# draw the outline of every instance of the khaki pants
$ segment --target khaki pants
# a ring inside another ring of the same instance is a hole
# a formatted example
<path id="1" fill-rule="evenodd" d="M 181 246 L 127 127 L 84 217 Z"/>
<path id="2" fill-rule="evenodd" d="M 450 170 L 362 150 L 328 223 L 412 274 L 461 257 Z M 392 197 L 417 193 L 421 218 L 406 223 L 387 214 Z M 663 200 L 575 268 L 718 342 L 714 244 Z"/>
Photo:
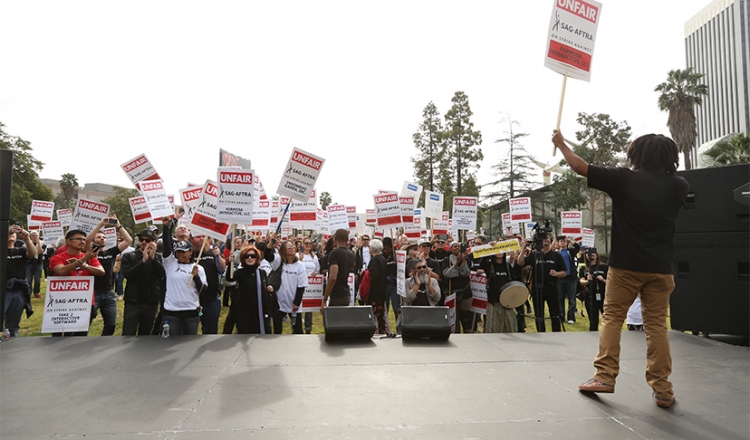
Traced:
<path id="1" fill-rule="evenodd" d="M 594 379 L 604 383 L 614 385 L 619 371 L 620 345 L 622 327 L 628 310 L 640 291 L 642 304 L 642 312 L 647 344 L 647 357 L 646 380 L 658 398 L 670 399 L 673 395 L 672 383 L 668 379 L 672 369 L 672 364 L 666 322 L 670 294 L 675 287 L 673 274 L 657 274 L 637 272 L 610 267 L 607 276 L 603 317 L 600 333 L 599 351 L 594 361 L 596 372 Z"/>

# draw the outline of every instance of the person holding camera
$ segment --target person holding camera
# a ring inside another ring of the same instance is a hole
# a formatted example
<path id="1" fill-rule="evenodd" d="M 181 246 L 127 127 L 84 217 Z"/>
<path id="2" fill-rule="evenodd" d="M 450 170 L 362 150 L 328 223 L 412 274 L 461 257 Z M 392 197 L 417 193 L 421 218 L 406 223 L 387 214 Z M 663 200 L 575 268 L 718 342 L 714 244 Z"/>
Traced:
<path id="1" fill-rule="evenodd" d="M 585 254 L 586 266 L 582 267 L 580 271 L 580 282 L 583 289 L 584 287 L 584 303 L 589 316 L 590 322 L 589 331 L 597 331 L 599 324 L 599 314 L 604 312 L 604 304 L 608 266 L 601 263 L 596 248 L 589 248 Z"/>
<path id="2" fill-rule="evenodd" d="M 436 306 L 441 298 L 441 291 L 438 282 L 429 275 L 426 261 L 422 258 L 414 259 L 412 268 L 411 275 L 406 281 L 406 294 L 404 300 L 404 305 L 411 306 Z"/>
<path id="3" fill-rule="evenodd" d="M 27 261 L 27 280 L 29 284 L 33 289 L 34 298 L 41 298 L 40 290 L 41 288 L 41 276 L 44 263 L 44 252 L 47 246 L 43 244 L 43 240 L 39 237 L 39 231 L 30 231 L 29 236 L 36 249 L 36 258 Z"/>
<path id="4" fill-rule="evenodd" d="M 566 315 L 565 310 L 565 301 L 568 300 L 567 317 L 568 324 L 574 324 L 576 311 L 576 292 L 578 280 L 577 272 L 578 260 L 577 256 L 580 250 L 580 245 L 574 242 L 572 247 L 569 247 L 569 241 L 567 236 L 563 235 L 557 237 L 557 250 L 564 259 L 566 275 L 558 280 L 558 288 L 560 308 L 560 316 L 564 319 Z"/>
<path id="5" fill-rule="evenodd" d="M 5 317 L 4 322 L 12 337 L 18 336 L 20 322 L 24 310 L 26 310 L 27 318 L 33 313 L 31 308 L 30 287 L 26 278 L 27 261 L 34 259 L 37 255 L 35 247 L 29 236 L 29 232 L 23 229 L 18 223 L 9 228 L 8 233 L 6 264 L 0 270 L 6 271 L 6 278 L 9 286 L 6 292 L 4 306 Z M 15 242 L 19 236 L 26 246 L 16 247 Z"/>
<path id="6" fill-rule="evenodd" d="M 94 277 L 94 288 L 95 300 L 92 306 L 90 322 L 95 319 L 100 309 L 104 323 L 101 336 L 113 335 L 116 327 L 117 311 L 116 295 L 113 289 L 114 283 L 114 274 L 113 270 L 116 259 L 132 242 L 132 238 L 127 231 L 120 223 L 115 215 L 102 219 L 86 237 L 86 249 L 97 250 L 97 258 L 104 271 L 103 275 Z M 106 225 L 114 226 L 121 237 L 116 246 L 105 249 L 107 238 L 101 230 Z"/>
<path id="7" fill-rule="evenodd" d="M 536 251 L 532 250 L 528 255 L 525 254 L 526 248 L 531 242 L 527 240 L 523 242 L 517 262 L 521 266 L 529 265 L 532 269 L 532 286 L 531 291 L 534 308 L 537 332 L 546 332 L 544 313 L 544 303 L 546 302 L 550 315 L 553 333 L 561 331 L 561 321 L 557 282 L 566 275 L 566 267 L 562 256 L 552 248 L 551 238 L 549 232 L 536 232 L 542 236 L 542 248 Z M 541 282 L 541 290 L 539 285 Z"/>

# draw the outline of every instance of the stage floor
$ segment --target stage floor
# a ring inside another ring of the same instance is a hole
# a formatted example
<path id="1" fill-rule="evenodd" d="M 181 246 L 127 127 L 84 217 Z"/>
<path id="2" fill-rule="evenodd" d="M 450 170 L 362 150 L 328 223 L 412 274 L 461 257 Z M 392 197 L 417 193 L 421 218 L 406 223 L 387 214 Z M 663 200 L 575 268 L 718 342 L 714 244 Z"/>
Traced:
<path id="1" fill-rule="evenodd" d="M 325 439 L 524 439 L 537 437 L 568 439 L 750 439 L 750 349 L 670 331 L 677 403 L 670 409 L 657 408 L 645 380 L 645 335 L 641 332 L 623 332 L 621 370 L 615 394 L 590 396 L 579 393 L 576 386 L 591 377 L 599 333 L 454 335 L 445 343 L 405 342 L 400 339 L 375 339 L 366 342 L 328 344 L 318 335 L 245 336 L 241 335 L 177 337 L 18 338 L 0 344 L 0 436 L 3 440 L 60 438 L 117 439 Z"/>

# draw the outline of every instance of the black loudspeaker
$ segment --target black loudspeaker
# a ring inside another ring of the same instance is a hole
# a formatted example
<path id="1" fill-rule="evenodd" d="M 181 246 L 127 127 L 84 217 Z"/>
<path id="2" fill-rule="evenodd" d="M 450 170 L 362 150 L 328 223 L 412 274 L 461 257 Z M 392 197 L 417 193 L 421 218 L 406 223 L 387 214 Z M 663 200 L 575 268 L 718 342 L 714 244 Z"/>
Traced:
<path id="1" fill-rule="evenodd" d="M 371 306 L 355 306 L 343 307 L 329 306 L 324 309 L 324 316 L 325 341 L 346 340 L 370 340 L 374 334 L 377 327 L 376 320 Z"/>
<path id="2" fill-rule="evenodd" d="M 2 149 L 0 152 L 0 220 L 9 220 L 10 216 L 11 200 L 13 151 Z"/>
<path id="3" fill-rule="evenodd" d="M 446 340 L 450 337 L 451 330 L 449 314 L 449 307 L 410 306 L 401 306 L 401 324 L 400 328 L 403 340 L 429 339 L 434 340 Z"/>
<path id="4" fill-rule="evenodd" d="M 750 180 L 750 164 L 682 171 L 676 173 L 689 181 L 690 187 L 685 207 L 679 214 L 675 225 L 677 233 L 733 232 L 732 231 L 744 232 L 750 230 L 750 193 L 741 190 Z"/>

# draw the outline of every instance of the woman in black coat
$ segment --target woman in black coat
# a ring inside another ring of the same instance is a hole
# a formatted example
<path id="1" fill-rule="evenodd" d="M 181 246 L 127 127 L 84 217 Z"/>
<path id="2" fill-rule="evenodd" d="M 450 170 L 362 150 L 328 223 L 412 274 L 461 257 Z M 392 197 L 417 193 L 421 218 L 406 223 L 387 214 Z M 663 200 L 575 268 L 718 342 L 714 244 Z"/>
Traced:
<path id="1" fill-rule="evenodd" d="M 370 278 L 370 291 L 366 303 L 372 306 L 375 317 L 376 316 L 378 327 L 376 334 L 388 334 L 388 324 L 385 306 L 387 295 L 387 284 L 386 261 L 382 254 L 383 250 L 383 242 L 377 239 L 371 241 L 369 246 L 371 257 L 368 267 Z"/>
<path id="2" fill-rule="evenodd" d="M 235 270 L 227 279 L 231 281 L 236 281 L 235 291 L 227 320 L 232 319 L 236 324 L 238 334 L 271 334 L 271 318 L 275 301 L 273 300 L 272 287 L 267 285 L 265 271 L 260 269 L 261 253 L 255 246 L 251 245 L 243 248 L 240 253 L 240 268 Z M 234 261 L 234 254 L 230 253 L 229 258 L 230 262 Z M 226 327 L 224 333 L 227 334 Z"/>

